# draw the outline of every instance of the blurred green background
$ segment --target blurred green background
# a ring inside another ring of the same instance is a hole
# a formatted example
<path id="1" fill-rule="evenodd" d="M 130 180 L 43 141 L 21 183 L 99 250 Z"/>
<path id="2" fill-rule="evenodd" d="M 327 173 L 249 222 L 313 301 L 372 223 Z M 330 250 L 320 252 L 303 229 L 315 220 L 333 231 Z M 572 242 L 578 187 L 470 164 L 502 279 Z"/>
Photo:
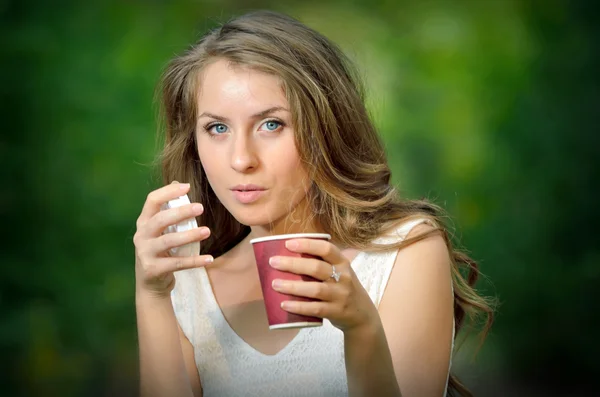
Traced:
<path id="1" fill-rule="evenodd" d="M 497 296 L 501 303 L 492 333 L 473 362 L 473 343 L 469 338 L 455 360 L 455 369 L 478 396 L 585 395 L 599 374 L 599 306 L 595 299 L 600 285 L 598 182 L 600 175 L 600 83 L 600 26 L 598 2 L 561 0 L 399 1 L 160 1 L 0 1 L 0 90 L 3 131 L 0 149 L 3 183 L 0 200 L 4 230 L 0 284 L 0 336 L 2 385 L 0 396 L 100 396 L 133 395 L 137 388 L 137 352 L 134 303 L 133 237 L 136 219 L 147 193 L 160 185 L 150 164 L 156 153 L 154 87 L 166 62 L 220 21 L 252 9 L 268 8 L 287 12 L 333 39 L 359 64 L 369 92 L 368 104 L 386 142 L 395 182 L 408 198 L 429 197 L 452 213 L 457 236 L 479 262 L 486 277 L 479 285 L 480 291 Z"/>

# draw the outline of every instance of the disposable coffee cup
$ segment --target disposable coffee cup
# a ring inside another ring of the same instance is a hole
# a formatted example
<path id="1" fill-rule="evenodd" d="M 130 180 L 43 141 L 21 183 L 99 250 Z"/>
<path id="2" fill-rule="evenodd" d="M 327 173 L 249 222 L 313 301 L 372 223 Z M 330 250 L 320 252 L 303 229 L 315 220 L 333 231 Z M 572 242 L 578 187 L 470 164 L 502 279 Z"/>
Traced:
<path id="1" fill-rule="evenodd" d="M 315 256 L 303 253 L 290 252 L 285 246 L 285 242 L 290 239 L 305 238 L 328 240 L 332 237 L 328 234 L 301 233 L 270 236 L 252 239 L 250 242 L 253 247 L 261 285 L 270 329 L 282 329 L 312 327 L 321 326 L 323 322 L 322 318 L 301 315 L 287 312 L 281 308 L 281 303 L 286 300 L 311 302 L 317 299 L 302 297 L 280 293 L 272 288 L 272 282 L 276 279 L 310 281 L 320 281 L 312 277 L 278 270 L 270 266 L 269 259 L 274 256 L 286 256 L 295 257 L 316 258 Z"/>

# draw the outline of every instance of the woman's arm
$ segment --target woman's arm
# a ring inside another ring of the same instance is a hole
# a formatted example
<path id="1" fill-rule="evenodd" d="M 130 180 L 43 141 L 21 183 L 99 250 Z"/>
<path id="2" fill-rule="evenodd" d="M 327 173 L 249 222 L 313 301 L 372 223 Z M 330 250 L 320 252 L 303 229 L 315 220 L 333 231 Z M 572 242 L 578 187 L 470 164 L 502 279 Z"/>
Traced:
<path id="1" fill-rule="evenodd" d="M 318 299 L 312 302 L 284 301 L 281 306 L 288 312 L 325 318 L 344 332 L 345 348 L 345 361 L 350 396 L 394 396 L 417 397 L 442 396 L 447 378 L 452 341 L 453 303 L 450 256 L 443 238 L 438 235 L 432 235 L 399 251 L 384 295 L 378 310 L 352 269 L 348 260 L 335 245 L 327 241 L 314 239 L 294 239 L 286 242 L 287 250 L 309 254 L 322 258 L 318 259 L 278 256 L 270 259 L 271 266 L 280 270 L 309 275 L 323 282 L 273 280 L 273 288 L 283 293 Z M 430 230 L 430 226 L 421 225 L 414 228 L 412 234 L 419 234 Z M 332 282 L 332 271 L 338 277 Z"/>
<path id="2" fill-rule="evenodd" d="M 136 297 L 136 305 L 139 346 L 140 378 L 140 397 L 169 397 L 173 396 L 192 397 L 202 397 L 199 375 L 194 362 L 193 348 L 178 326 L 171 301 L 170 296 L 153 296 L 139 292 Z"/>
<path id="3" fill-rule="evenodd" d="M 375 396 L 401 396 L 398 384 L 394 372 L 390 351 L 382 325 L 373 324 L 373 326 L 353 330 L 344 334 L 344 349 L 349 395 L 354 397 Z"/>
<path id="4" fill-rule="evenodd" d="M 212 256 L 208 255 L 181 257 L 168 255 L 169 249 L 208 238 L 210 231 L 204 227 L 176 233 L 162 233 L 169 226 L 199 215 L 203 212 L 203 207 L 196 203 L 162 211 L 163 204 L 189 192 L 190 184 L 173 183 L 151 192 L 148 196 L 136 223 L 137 230 L 133 238 L 136 255 L 135 264 L 136 286 L 136 307 L 140 370 L 140 394 L 144 397 L 169 397 L 174 396 L 191 397 L 201 395 L 199 377 L 196 370 L 191 370 L 194 359 L 193 351 L 179 329 L 171 299 L 171 292 L 175 283 L 174 272 L 206 265 L 212 261 Z"/>
<path id="5" fill-rule="evenodd" d="M 398 385 L 402 397 L 439 397 L 444 395 L 451 354 L 453 328 L 453 297 L 451 285 L 451 268 L 448 250 L 441 236 L 433 235 L 399 251 L 379 309 L 381 325 L 375 323 L 370 327 L 363 327 L 361 331 L 345 336 L 346 362 L 350 394 L 356 396 L 379 395 L 399 395 L 393 386 Z M 414 228 L 408 237 L 428 231 L 431 226 L 421 225 Z"/>
<path id="6" fill-rule="evenodd" d="M 179 335 L 183 356 L 188 376 L 190 380 L 193 393 L 194 397 L 203 397 L 203 392 L 201 382 L 197 366 L 196 365 L 193 345 L 191 343 L 187 338 L 178 324 Z"/>

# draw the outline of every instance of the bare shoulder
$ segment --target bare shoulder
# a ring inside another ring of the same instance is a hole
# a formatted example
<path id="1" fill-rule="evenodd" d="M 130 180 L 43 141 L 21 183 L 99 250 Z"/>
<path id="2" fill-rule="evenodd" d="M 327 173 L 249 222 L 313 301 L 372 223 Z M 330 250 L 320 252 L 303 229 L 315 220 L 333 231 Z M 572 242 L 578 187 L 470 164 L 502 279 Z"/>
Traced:
<path id="1" fill-rule="evenodd" d="M 379 306 L 379 312 L 391 352 L 396 373 L 407 379 L 402 385 L 408 395 L 443 395 L 451 355 L 454 315 L 451 271 L 452 269 L 449 251 L 441 234 L 434 232 L 435 228 L 427 224 L 418 224 L 408 233 L 407 239 L 430 233 L 426 237 L 399 250 L 383 296 Z"/>
<path id="2" fill-rule="evenodd" d="M 444 285 L 450 286 L 451 276 L 451 263 L 449 250 L 441 233 L 433 226 L 427 223 L 421 223 L 411 228 L 405 239 L 410 239 L 425 236 L 425 237 L 403 248 L 398 251 L 385 295 L 394 295 L 403 291 L 409 284 L 415 286 L 412 288 L 420 287 L 421 291 L 430 289 L 437 290 Z"/>
<path id="3" fill-rule="evenodd" d="M 448 248 L 440 230 L 428 223 L 424 222 L 413 227 L 406 236 L 406 239 L 410 239 L 427 235 L 424 239 L 417 242 L 399 251 L 401 252 L 413 246 L 414 246 L 416 250 L 435 250 L 434 253 L 442 255 L 444 257 L 449 256 Z"/>
<path id="4" fill-rule="evenodd" d="M 452 265 L 448 248 L 442 235 L 432 225 L 421 223 L 412 228 L 406 237 L 408 239 L 419 236 L 426 235 L 426 237 L 400 249 L 397 254 L 385 291 L 379 306 L 379 312 L 384 322 L 393 323 L 407 321 L 413 324 L 415 320 L 428 314 L 434 317 L 427 319 L 423 318 L 421 323 L 431 325 L 440 322 L 450 324 L 453 318 Z M 401 313 L 411 318 L 399 319 Z"/>
<path id="5" fill-rule="evenodd" d="M 449 252 L 441 232 L 439 228 L 434 226 L 428 219 L 416 219 L 397 221 L 387 224 L 381 237 L 388 235 L 394 235 L 396 231 L 401 230 L 415 221 L 420 222 L 413 226 L 404 237 L 404 240 L 407 240 L 424 236 L 423 238 L 416 243 L 410 244 L 399 251 L 410 251 L 431 249 L 435 247 L 440 253 Z"/>

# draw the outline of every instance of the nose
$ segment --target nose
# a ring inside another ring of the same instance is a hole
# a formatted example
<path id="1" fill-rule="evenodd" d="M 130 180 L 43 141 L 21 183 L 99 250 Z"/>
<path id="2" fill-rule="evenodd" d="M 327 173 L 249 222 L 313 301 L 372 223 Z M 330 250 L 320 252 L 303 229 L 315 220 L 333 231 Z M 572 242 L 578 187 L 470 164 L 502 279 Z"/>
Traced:
<path id="1" fill-rule="evenodd" d="M 237 134 L 233 140 L 231 159 L 231 167 L 238 172 L 247 172 L 257 167 L 258 163 L 258 157 L 251 137 L 250 137 L 245 134 Z"/>

